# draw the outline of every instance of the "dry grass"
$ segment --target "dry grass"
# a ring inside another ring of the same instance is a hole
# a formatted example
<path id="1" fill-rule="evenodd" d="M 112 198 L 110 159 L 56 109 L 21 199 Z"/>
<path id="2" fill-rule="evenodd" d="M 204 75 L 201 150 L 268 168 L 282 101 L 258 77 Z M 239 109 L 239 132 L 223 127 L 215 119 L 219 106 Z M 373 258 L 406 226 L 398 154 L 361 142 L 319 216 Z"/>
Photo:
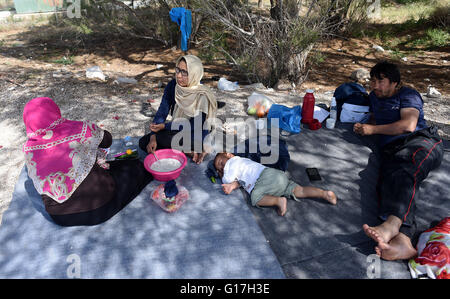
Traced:
<path id="1" fill-rule="evenodd" d="M 424 0 L 422 1 L 417 1 L 411 2 L 401 5 L 394 3 L 396 2 L 391 1 L 384 5 L 383 6 L 381 12 L 381 18 L 378 23 L 387 24 L 399 24 L 404 23 L 409 20 L 416 20 L 425 19 L 431 16 L 434 12 L 437 7 L 441 7 L 450 5 L 450 0 Z"/>

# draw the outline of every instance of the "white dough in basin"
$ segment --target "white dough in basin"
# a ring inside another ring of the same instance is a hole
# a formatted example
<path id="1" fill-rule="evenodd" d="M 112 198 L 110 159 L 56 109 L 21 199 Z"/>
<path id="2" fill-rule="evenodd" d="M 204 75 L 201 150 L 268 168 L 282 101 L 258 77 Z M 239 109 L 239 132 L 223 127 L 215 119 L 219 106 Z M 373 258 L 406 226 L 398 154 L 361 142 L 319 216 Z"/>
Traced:
<path id="1" fill-rule="evenodd" d="M 150 168 L 151 168 L 151 170 L 159 172 L 168 172 L 173 171 L 177 169 L 181 166 L 181 162 L 179 160 L 171 158 L 164 158 L 166 159 L 161 159 L 153 163 Z"/>

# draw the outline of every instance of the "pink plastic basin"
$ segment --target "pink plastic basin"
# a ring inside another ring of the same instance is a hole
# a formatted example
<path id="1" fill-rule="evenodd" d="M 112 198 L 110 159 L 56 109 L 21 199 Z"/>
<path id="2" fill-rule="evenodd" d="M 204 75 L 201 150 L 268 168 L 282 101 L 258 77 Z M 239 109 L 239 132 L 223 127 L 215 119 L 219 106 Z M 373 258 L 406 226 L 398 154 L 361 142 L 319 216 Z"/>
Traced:
<path id="1" fill-rule="evenodd" d="M 165 182 L 168 181 L 173 180 L 179 177 L 180 173 L 187 163 L 187 159 L 184 153 L 178 150 L 172 149 L 163 149 L 155 151 L 155 153 L 159 160 L 168 158 L 177 159 L 182 164 L 179 168 L 173 171 L 167 172 L 161 172 L 155 171 L 151 169 L 152 164 L 156 161 L 156 159 L 153 154 L 148 154 L 144 161 L 144 166 L 147 171 L 151 173 L 156 180 Z"/>

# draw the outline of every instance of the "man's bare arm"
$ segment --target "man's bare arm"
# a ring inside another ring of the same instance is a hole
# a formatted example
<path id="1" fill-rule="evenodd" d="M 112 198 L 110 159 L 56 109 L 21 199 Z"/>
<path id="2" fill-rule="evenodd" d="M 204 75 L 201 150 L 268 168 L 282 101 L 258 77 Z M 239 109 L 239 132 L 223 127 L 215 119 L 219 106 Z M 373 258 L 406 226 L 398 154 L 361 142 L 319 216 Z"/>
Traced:
<path id="1" fill-rule="evenodd" d="M 402 108 L 400 111 L 401 119 L 393 123 L 384 125 L 380 125 L 362 124 L 358 123 L 354 125 L 354 129 L 355 133 L 362 135 L 384 134 L 385 135 L 400 135 L 410 133 L 414 131 L 417 125 L 418 120 L 419 116 L 419 111 L 414 108 Z"/>

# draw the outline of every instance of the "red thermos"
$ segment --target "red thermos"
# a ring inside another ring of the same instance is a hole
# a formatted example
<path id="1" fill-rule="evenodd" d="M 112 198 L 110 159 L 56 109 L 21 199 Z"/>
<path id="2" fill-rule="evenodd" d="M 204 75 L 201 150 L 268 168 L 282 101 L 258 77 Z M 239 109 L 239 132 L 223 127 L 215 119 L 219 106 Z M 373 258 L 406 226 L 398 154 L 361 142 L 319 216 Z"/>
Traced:
<path id="1" fill-rule="evenodd" d="M 315 105 L 314 90 L 310 89 L 307 89 L 303 101 L 301 117 L 302 117 L 301 122 L 307 124 L 311 123 L 313 121 L 314 107 Z"/>

